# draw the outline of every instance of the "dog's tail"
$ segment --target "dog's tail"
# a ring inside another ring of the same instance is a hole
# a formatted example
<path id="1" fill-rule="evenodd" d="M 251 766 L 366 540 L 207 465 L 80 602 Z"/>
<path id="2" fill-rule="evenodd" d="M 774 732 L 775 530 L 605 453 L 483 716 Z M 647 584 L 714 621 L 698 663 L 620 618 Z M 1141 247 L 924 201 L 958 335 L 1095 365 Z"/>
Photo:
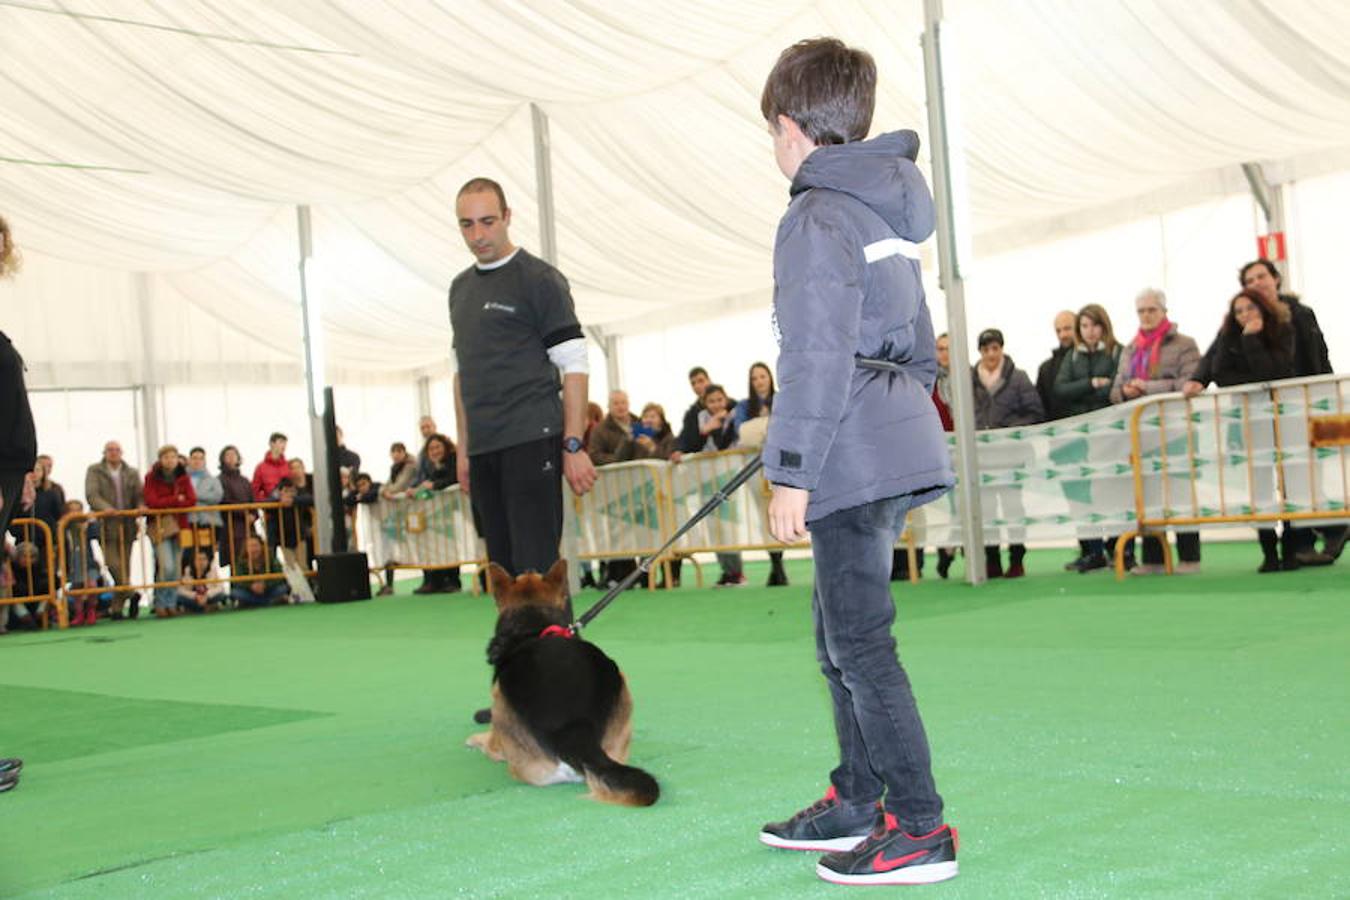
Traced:
<path id="1" fill-rule="evenodd" d="M 654 777 L 642 769 L 622 764 L 609 757 L 602 748 L 595 727 L 588 723 L 576 722 L 563 727 L 555 734 L 553 742 L 554 748 L 560 758 L 584 776 L 594 796 L 603 802 L 632 806 L 650 806 L 659 799 L 660 789 Z"/>

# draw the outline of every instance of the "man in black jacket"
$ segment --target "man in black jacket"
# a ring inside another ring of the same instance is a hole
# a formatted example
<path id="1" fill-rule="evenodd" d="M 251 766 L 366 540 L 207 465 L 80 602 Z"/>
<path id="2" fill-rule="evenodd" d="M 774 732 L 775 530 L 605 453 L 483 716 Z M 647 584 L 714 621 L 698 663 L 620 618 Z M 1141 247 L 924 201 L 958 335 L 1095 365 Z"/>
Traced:
<path id="1" fill-rule="evenodd" d="M 1046 421 L 1065 417 L 1067 413 L 1058 399 L 1054 396 L 1054 385 L 1060 367 L 1064 360 L 1073 349 L 1075 329 L 1075 314 L 1068 310 L 1062 310 L 1054 317 L 1054 328 L 1059 346 L 1052 352 L 1051 356 L 1039 366 L 1035 387 L 1040 397 Z"/>
<path id="2" fill-rule="evenodd" d="M 1258 259 L 1245 264 L 1239 271 L 1239 281 L 1243 289 L 1257 292 L 1270 301 L 1277 301 L 1289 308 L 1294 336 L 1294 377 L 1305 377 L 1333 373 L 1328 348 L 1313 309 L 1301 303 L 1297 295 L 1280 292 L 1282 278 L 1278 269 L 1269 259 Z M 1298 559 L 1305 565 L 1329 565 L 1339 558 L 1347 538 L 1347 526 L 1342 525 L 1308 529 L 1297 529 L 1295 541 L 1299 546 Z M 1314 547 L 1314 533 L 1323 537 L 1323 550 L 1319 553 Z M 1214 352 L 1217 341 L 1206 355 L 1205 364 L 1209 363 L 1209 355 Z"/>

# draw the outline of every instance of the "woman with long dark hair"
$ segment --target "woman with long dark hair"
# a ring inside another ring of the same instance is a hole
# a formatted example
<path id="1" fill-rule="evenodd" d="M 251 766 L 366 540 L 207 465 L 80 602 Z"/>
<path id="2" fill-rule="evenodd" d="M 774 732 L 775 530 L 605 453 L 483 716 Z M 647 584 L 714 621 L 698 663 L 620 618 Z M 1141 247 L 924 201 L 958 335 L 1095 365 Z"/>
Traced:
<path id="1" fill-rule="evenodd" d="M 741 446 L 761 446 L 767 430 L 767 421 L 772 411 L 776 388 L 772 372 L 766 363 L 756 362 L 751 365 L 748 375 L 747 397 L 736 404 L 733 413 L 733 420 L 740 438 Z M 771 570 L 766 586 L 787 586 L 789 582 L 783 563 L 783 551 L 769 551 Z"/>
<path id="2" fill-rule="evenodd" d="M 1221 328 L 1193 379 L 1203 387 L 1212 382 L 1221 387 L 1257 383 L 1292 377 L 1296 372 L 1295 349 L 1295 332 L 1288 307 L 1256 290 L 1246 289 L 1233 296 Z M 1273 527 L 1257 529 L 1264 559 L 1258 571 L 1264 573 L 1300 568 L 1298 556 L 1307 542 L 1300 529 L 1294 529 L 1288 520 L 1283 523 L 1283 541 L 1279 540 Z"/>

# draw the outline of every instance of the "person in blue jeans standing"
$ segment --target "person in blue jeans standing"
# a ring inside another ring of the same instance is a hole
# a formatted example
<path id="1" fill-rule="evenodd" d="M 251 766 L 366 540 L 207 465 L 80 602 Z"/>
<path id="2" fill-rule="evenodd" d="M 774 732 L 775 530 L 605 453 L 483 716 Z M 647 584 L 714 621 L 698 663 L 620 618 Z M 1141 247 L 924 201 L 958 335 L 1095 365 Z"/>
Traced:
<path id="1" fill-rule="evenodd" d="M 779 168 L 791 181 L 789 206 L 779 225 L 774 250 L 774 314 L 780 385 L 761 458 L 772 489 L 768 523 L 775 538 L 790 544 L 810 534 L 816 570 L 812 607 L 818 660 L 829 685 L 840 759 L 825 797 L 786 820 L 764 825 L 759 839 L 772 847 L 828 852 L 816 865 L 820 878 L 842 884 L 934 883 L 957 875 L 956 832 L 943 821 L 943 803 L 935 787 L 925 731 L 892 632 L 896 609 L 888 585 L 893 551 L 908 510 L 948 492 L 955 481 L 939 416 L 930 398 L 937 372 L 935 337 L 922 286 L 916 243 L 930 236 L 935 222 L 932 198 L 915 162 L 920 141 L 913 131 L 891 132 L 866 141 L 875 102 L 876 70 L 871 56 L 831 38 L 803 41 L 784 50 L 767 80 L 761 102 Z"/>

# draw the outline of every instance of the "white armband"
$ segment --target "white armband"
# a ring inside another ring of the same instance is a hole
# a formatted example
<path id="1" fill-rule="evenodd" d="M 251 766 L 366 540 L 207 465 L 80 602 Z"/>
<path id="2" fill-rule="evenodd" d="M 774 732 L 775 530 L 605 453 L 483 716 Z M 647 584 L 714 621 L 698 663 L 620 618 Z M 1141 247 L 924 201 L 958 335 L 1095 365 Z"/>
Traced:
<path id="1" fill-rule="evenodd" d="M 574 338 L 559 343 L 547 349 L 547 353 L 550 360 L 563 374 L 587 374 L 589 370 L 589 360 L 585 338 Z"/>

